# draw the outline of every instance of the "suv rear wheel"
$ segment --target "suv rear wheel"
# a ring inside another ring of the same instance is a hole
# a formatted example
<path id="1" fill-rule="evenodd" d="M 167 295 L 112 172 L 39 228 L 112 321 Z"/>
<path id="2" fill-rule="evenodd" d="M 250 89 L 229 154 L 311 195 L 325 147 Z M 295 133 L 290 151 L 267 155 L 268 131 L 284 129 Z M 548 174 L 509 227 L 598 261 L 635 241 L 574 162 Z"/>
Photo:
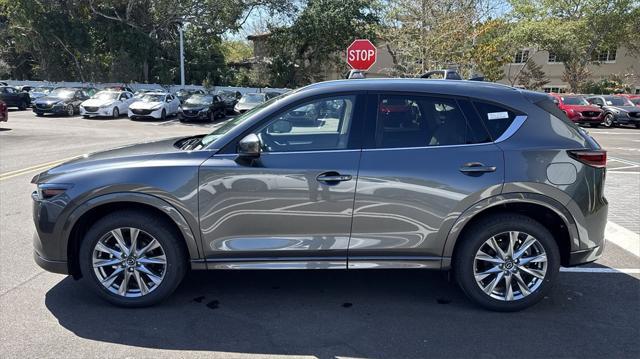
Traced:
<path id="1" fill-rule="evenodd" d="M 539 223 L 528 217 L 517 214 L 501 214 L 485 218 L 467 230 L 454 259 L 454 268 L 457 281 L 467 296 L 480 305 L 488 309 L 498 311 L 515 311 L 524 309 L 540 301 L 552 286 L 556 279 L 560 264 L 558 247 L 549 231 Z"/>
<path id="2" fill-rule="evenodd" d="M 183 248 L 177 240 L 178 236 L 174 228 L 164 221 L 142 213 L 130 211 L 123 211 L 110 214 L 97 221 L 86 234 L 80 248 L 79 258 L 82 280 L 100 296 L 113 304 L 128 307 L 141 307 L 155 304 L 170 295 L 177 287 L 186 273 L 186 255 Z"/>

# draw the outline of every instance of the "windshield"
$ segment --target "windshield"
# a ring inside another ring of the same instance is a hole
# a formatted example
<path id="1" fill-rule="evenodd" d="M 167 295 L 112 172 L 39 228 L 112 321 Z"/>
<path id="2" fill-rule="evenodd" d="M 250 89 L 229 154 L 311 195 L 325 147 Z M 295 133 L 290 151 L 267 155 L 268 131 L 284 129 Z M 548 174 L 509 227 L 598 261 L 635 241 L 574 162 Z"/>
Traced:
<path id="1" fill-rule="evenodd" d="M 567 105 L 589 105 L 589 103 L 583 97 L 575 96 L 573 97 L 563 97 L 563 103 Z"/>
<path id="2" fill-rule="evenodd" d="M 633 104 L 629 102 L 626 98 L 614 96 L 610 96 L 612 97 L 605 97 L 605 100 L 607 105 L 618 106 L 633 106 Z"/>
<path id="3" fill-rule="evenodd" d="M 258 103 L 263 102 L 265 98 L 263 94 L 246 94 L 242 96 L 242 97 L 239 101 L 239 103 Z"/>
<path id="4" fill-rule="evenodd" d="M 48 93 L 52 89 L 48 87 L 35 87 L 37 88 L 33 88 L 30 92 L 34 93 L 38 92 L 39 93 Z"/>
<path id="5" fill-rule="evenodd" d="M 202 138 L 196 149 L 201 149 L 207 146 L 217 139 L 221 137 L 230 131 L 235 127 L 240 125 L 248 119 L 255 113 L 286 96 L 286 94 L 273 98 L 268 101 L 264 102 L 252 109 L 234 118 L 229 120 L 220 127 L 215 130 L 209 134 Z"/>
<path id="6" fill-rule="evenodd" d="M 635 98 L 630 100 L 633 104 L 637 105 L 640 104 L 640 98 Z"/>
<path id="7" fill-rule="evenodd" d="M 118 97 L 118 93 L 114 92 L 99 92 L 92 96 L 92 99 L 107 100 L 113 100 L 117 98 Z"/>
<path id="8" fill-rule="evenodd" d="M 163 102 L 164 100 L 164 95 L 154 94 L 146 94 L 142 97 L 142 101 L 145 102 Z"/>
<path id="9" fill-rule="evenodd" d="M 50 96 L 54 97 L 63 98 L 69 98 L 74 96 L 75 92 L 75 90 L 69 89 L 59 88 L 50 92 Z"/>
<path id="10" fill-rule="evenodd" d="M 196 94 L 197 95 L 193 95 L 186 100 L 185 102 L 186 104 L 199 105 L 208 105 L 212 103 L 213 101 L 213 97 L 211 96 L 202 95 Z"/>

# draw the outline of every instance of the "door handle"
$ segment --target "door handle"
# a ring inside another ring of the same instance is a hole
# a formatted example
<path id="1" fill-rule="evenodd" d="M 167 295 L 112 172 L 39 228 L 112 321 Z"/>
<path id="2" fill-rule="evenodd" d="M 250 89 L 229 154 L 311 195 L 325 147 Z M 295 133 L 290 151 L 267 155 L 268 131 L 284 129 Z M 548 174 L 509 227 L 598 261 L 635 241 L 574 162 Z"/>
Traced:
<path id="1" fill-rule="evenodd" d="M 479 162 L 471 162 L 463 165 L 459 170 L 464 173 L 467 174 L 480 174 L 488 172 L 495 172 L 496 170 L 496 166 L 486 166 L 483 164 Z"/>
<path id="2" fill-rule="evenodd" d="M 352 179 L 352 175 L 342 175 L 337 172 L 326 172 L 317 176 L 316 179 L 321 182 L 337 182 L 348 181 Z"/>

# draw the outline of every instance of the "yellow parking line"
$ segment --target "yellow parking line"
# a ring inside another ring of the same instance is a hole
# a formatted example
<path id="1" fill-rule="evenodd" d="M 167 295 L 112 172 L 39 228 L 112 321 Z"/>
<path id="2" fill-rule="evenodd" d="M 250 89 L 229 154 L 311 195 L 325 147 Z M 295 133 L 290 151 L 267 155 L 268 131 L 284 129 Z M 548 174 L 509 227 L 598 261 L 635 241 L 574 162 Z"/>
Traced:
<path id="1" fill-rule="evenodd" d="M 0 181 L 22 175 L 34 172 L 39 171 L 45 170 L 67 161 L 78 157 L 79 156 L 70 157 L 53 161 L 32 166 L 17 170 L 6 172 L 0 174 Z"/>

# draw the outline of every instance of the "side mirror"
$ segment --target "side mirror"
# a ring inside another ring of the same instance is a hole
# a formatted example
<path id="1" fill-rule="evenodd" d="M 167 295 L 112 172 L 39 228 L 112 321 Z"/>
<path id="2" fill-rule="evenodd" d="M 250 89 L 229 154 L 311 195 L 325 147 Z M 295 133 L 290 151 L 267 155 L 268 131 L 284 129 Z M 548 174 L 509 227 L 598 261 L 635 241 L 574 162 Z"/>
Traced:
<path id="1" fill-rule="evenodd" d="M 287 133 L 291 132 L 292 128 L 292 125 L 290 121 L 284 120 L 279 120 L 269 126 L 269 132 L 272 133 Z"/>
<path id="2" fill-rule="evenodd" d="M 255 134 L 249 134 L 242 139 L 238 144 L 237 153 L 238 151 L 239 156 L 246 157 L 253 157 L 251 158 L 259 157 L 261 152 L 261 143 L 259 137 Z"/>

